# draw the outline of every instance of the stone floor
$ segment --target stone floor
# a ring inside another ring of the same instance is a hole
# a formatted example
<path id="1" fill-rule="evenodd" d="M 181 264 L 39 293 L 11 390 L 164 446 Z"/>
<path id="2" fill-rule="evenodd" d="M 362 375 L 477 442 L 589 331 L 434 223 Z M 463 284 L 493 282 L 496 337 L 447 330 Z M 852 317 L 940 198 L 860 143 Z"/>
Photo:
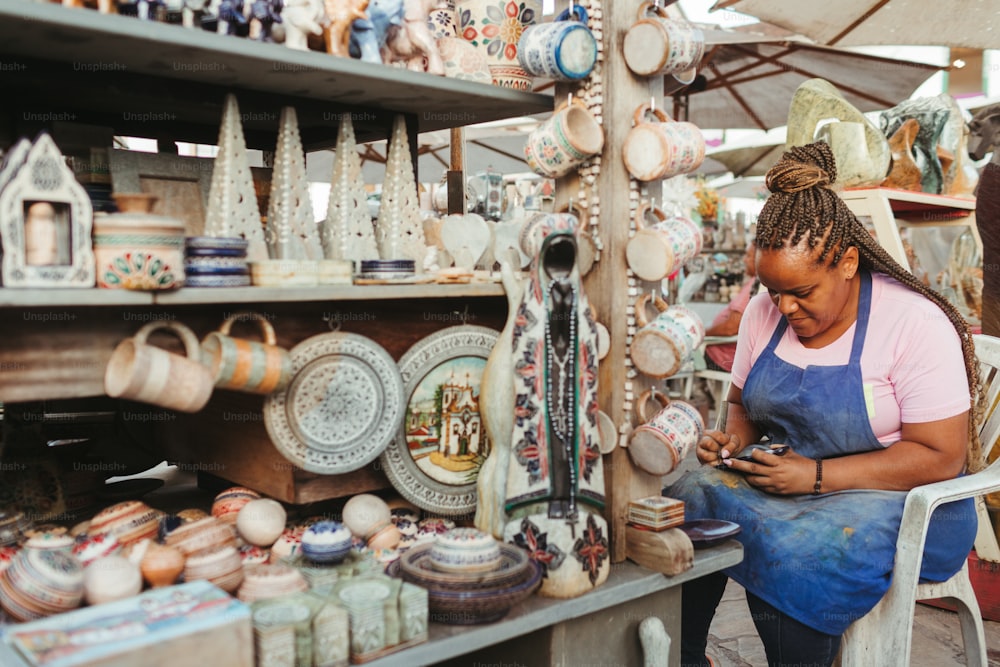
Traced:
<path id="1" fill-rule="evenodd" d="M 737 584 L 731 581 L 720 605 L 710 631 L 708 653 L 715 661 L 717 667 L 766 667 L 765 654 L 748 612 L 743 589 Z M 950 667 L 954 665 L 965 665 L 964 652 L 958 618 L 954 612 L 918 604 L 915 611 L 911 667 Z M 1000 622 L 985 621 L 985 629 L 990 667 L 1000 667 Z"/>

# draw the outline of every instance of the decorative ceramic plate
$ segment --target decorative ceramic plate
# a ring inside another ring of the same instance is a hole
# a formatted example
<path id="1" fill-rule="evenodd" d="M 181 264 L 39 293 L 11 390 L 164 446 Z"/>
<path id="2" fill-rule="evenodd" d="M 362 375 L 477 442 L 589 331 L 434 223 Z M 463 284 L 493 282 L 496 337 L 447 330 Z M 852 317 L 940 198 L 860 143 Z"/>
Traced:
<path id="1" fill-rule="evenodd" d="M 689 536 L 694 548 L 705 548 L 713 545 L 735 536 L 741 532 L 741 526 L 736 523 L 722 520 L 706 519 L 701 519 L 686 522 L 677 527 Z"/>
<path id="2" fill-rule="evenodd" d="M 395 362 L 385 349 L 369 338 L 357 334 L 334 332 L 310 337 L 290 350 L 294 376 L 285 389 L 267 396 L 263 410 L 265 426 L 277 449 L 290 461 L 304 470 L 320 474 L 340 474 L 359 469 L 374 460 L 392 440 L 402 419 L 404 403 L 403 385 Z"/>
<path id="3" fill-rule="evenodd" d="M 491 449 L 479 413 L 481 379 L 488 358 L 497 340 L 498 332 L 485 327 L 465 325 L 443 329 L 421 340 L 408 350 L 399 361 L 400 374 L 405 388 L 405 422 L 400 425 L 394 439 L 385 449 L 381 458 L 384 469 L 391 483 L 402 496 L 422 509 L 445 516 L 456 516 L 474 511 L 476 506 L 476 480 L 480 467 Z"/>

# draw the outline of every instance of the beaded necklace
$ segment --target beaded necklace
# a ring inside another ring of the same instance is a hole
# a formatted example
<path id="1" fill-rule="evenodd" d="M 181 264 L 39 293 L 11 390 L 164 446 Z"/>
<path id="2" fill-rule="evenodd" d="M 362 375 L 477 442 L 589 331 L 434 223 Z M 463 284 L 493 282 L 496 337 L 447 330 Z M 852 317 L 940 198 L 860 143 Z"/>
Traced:
<path id="1" fill-rule="evenodd" d="M 547 318 L 545 326 L 546 386 L 546 404 L 549 420 L 549 426 L 558 438 L 566 453 L 569 471 L 570 489 L 575 490 L 577 481 L 576 462 L 573 457 L 575 428 L 573 407 L 574 397 L 577 324 L 576 320 L 577 290 L 576 285 L 571 285 L 566 301 L 568 312 L 562 314 L 569 319 L 569 330 L 568 343 L 564 356 L 560 359 L 553 342 L 551 327 L 551 319 Z M 551 297 L 553 289 L 559 281 L 553 278 L 548 285 L 548 293 Z M 570 512 L 573 513 L 575 503 L 571 490 L 570 499 Z M 559 382 L 554 384 L 553 377 L 558 377 Z"/>

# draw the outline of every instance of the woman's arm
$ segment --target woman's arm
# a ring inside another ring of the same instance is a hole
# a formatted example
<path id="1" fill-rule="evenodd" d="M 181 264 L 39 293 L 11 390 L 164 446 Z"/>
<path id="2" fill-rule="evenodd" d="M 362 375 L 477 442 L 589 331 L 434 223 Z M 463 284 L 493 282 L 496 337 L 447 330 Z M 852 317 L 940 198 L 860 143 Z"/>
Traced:
<path id="1" fill-rule="evenodd" d="M 851 489 L 909 490 L 916 486 L 956 477 L 963 470 L 968 434 L 968 411 L 955 416 L 931 422 L 901 425 L 902 439 L 883 449 L 823 460 L 822 493 Z M 730 461 L 731 469 L 744 472 L 750 484 L 769 492 L 779 494 L 804 494 L 813 492 L 816 479 L 816 460 L 799 455 L 792 450 L 782 458 L 755 452 L 754 462 Z"/>
<path id="2" fill-rule="evenodd" d="M 742 318 L 742 312 L 734 310 L 729 310 L 726 319 L 719 323 L 713 325 L 706 329 L 705 336 L 732 336 L 738 334 L 740 322 Z"/>

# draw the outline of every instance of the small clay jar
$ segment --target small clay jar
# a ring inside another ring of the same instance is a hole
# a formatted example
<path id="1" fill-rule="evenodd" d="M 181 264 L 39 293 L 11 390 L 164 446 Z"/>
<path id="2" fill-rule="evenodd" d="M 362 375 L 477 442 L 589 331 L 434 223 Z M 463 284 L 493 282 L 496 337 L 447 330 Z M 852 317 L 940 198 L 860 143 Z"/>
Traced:
<path id="1" fill-rule="evenodd" d="M 172 585 L 184 570 L 185 562 L 185 555 L 180 551 L 173 547 L 152 543 L 148 547 L 140 565 L 143 578 L 154 588 Z"/>

